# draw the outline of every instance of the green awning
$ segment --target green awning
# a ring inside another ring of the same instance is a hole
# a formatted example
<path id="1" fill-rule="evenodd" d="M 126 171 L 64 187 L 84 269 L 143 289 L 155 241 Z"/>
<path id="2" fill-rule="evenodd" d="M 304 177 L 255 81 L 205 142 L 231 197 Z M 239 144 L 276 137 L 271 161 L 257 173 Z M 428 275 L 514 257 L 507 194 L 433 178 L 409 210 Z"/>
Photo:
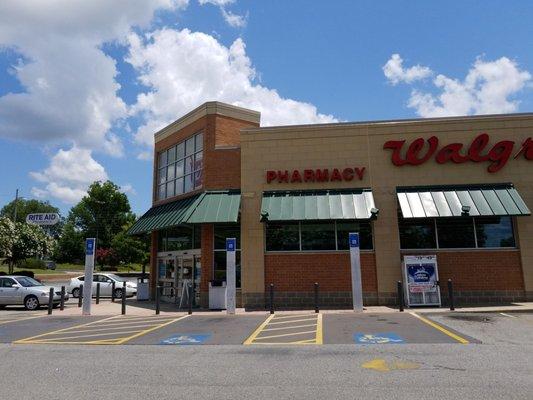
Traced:
<path id="1" fill-rule="evenodd" d="M 193 196 L 153 207 L 137 220 L 132 227 L 128 230 L 128 234 L 134 235 L 172 227 L 182 224 L 205 223 L 237 222 L 239 214 L 240 202 L 240 192 L 225 191 L 223 192 L 206 192 Z"/>
<path id="2" fill-rule="evenodd" d="M 531 215 L 530 211 L 517 191 L 512 184 L 494 184 L 492 185 L 472 185 L 429 187 L 397 187 L 397 195 L 403 218 L 427 218 L 473 216 L 516 216 Z"/>
<path id="3" fill-rule="evenodd" d="M 190 216 L 187 221 L 189 223 L 214 223 L 237 222 L 239 217 L 240 203 L 241 197 L 239 192 L 205 192 L 203 197 Z"/>
<path id="4" fill-rule="evenodd" d="M 372 193 L 370 190 L 351 190 L 349 191 L 294 191 L 272 192 L 264 192 L 262 202 L 261 213 L 268 221 L 325 220 L 350 220 L 369 219 L 377 214 Z"/>

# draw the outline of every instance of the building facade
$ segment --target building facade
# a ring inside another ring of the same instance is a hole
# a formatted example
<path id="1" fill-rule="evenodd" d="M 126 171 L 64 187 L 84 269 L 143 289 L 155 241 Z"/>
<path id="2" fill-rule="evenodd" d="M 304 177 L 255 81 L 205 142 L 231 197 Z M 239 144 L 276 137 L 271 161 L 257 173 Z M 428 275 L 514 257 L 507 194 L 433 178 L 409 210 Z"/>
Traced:
<path id="1" fill-rule="evenodd" d="M 402 279 L 402 260 L 407 255 L 436 255 L 440 282 L 452 279 L 458 300 L 470 303 L 533 300 L 533 222 L 529 211 L 533 201 L 533 114 L 525 114 L 274 127 L 259 127 L 259 113 L 215 102 L 205 104 L 155 134 L 153 206 L 132 228 L 132 233 L 152 232 L 152 292 L 157 283 L 164 286 L 163 293 L 168 301 L 183 302 L 183 282 L 194 282 L 195 304 L 208 307 L 210 281 L 225 279 L 224 238 L 237 237 L 238 304 L 248 309 L 265 308 L 270 284 L 274 285 L 276 306 L 290 308 L 310 307 L 313 303 L 314 284 L 319 283 L 321 305 L 328 307 L 349 307 L 351 303 L 351 280 L 348 232 L 359 232 L 361 245 L 361 264 L 364 301 L 366 305 L 396 303 L 396 282 Z M 442 296 L 447 297 L 446 285 L 441 285 Z"/>

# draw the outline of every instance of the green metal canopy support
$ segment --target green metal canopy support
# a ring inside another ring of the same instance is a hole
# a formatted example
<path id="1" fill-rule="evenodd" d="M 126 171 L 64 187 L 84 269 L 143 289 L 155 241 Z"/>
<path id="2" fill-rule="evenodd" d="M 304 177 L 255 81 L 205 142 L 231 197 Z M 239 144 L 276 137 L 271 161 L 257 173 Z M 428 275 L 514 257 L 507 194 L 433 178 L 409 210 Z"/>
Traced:
<path id="1" fill-rule="evenodd" d="M 530 210 L 512 184 L 495 184 L 491 185 L 475 185 L 428 187 L 397 187 L 397 195 L 403 218 L 427 218 L 473 216 L 526 216 L 531 214 Z"/>
<path id="2" fill-rule="evenodd" d="M 183 224 L 236 222 L 238 221 L 240 206 L 240 193 L 236 191 L 221 191 L 219 192 L 206 192 L 189 197 L 153 207 L 137 220 L 132 227 L 128 230 L 128 234 L 134 235 L 167 228 Z"/>
<path id="3" fill-rule="evenodd" d="M 264 192 L 262 202 L 261 210 L 262 218 L 271 221 L 329 220 L 360 220 L 369 219 L 377 216 L 378 210 L 375 205 L 373 196 L 371 190 L 327 191 L 295 191 L 273 192 Z"/>

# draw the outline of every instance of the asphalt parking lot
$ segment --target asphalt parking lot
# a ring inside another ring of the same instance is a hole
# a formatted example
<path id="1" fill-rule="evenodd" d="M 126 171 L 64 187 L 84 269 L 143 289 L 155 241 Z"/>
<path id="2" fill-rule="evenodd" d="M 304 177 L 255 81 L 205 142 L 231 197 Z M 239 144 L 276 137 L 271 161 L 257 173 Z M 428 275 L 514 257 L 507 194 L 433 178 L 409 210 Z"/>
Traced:
<path id="1" fill-rule="evenodd" d="M 371 313 L 331 312 L 318 314 L 311 312 L 280 312 L 271 315 L 265 312 L 228 315 L 221 313 L 199 313 L 191 315 L 184 313 L 174 313 L 155 315 L 125 315 L 84 317 L 76 315 L 62 315 L 58 312 L 51 316 L 42 311 L 34 312 L 4 311 L 0 315 L 0 342 L 18 344 L 52 344 L 61 345 L 76 344 L 99 345 L 236 345 L 259 346 L 343 344 L 351 344 L 359 346 L 415 344 L 479 344 L 487 335 L 480 326 L 476 314 L 444 313 L 424 315 L 410 311 L 405 312 Z M 525 325 L 531 332 L 531 313 L 519 317 L 496 314 L 488 316 L 495 331 L 509 331 L 509 324 L 514 324 L 516 332 L 524 332 Z M 533 342 L 533 337 L 520 339 Z"/>

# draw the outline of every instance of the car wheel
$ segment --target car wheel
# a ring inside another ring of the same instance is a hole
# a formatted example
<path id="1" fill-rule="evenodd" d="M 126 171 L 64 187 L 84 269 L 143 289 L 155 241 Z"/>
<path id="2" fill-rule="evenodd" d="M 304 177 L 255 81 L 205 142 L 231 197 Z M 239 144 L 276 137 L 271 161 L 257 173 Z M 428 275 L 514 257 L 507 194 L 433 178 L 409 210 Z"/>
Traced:
<path id="1" fill-rule="evenodd" d="M 115 289 L 114 293 L 114 297 L 117 298 L 121 298 L 122 296 L 122 289 L 118 288 L 116 289 Z"/>
<path id="2" fill-rule="evenodd" d="M 38 309 L 40 304 L 36 296 L 30 295 L 25 298 L 24 303 L 26 310 L 30 310 L 30 311 Z"/>
<path id="3" fill-rule="evenodd" d="M 59 307 L 60 304 L 59 303 L 55 303 L 54 305 L 53 303 L 53 308 L 55 309 Z"/>
<path id="4" fill-rule="evenodd" d="M 0 305 L 0 310 L 7 308 L 6 307 L 6 305 Z"/>
<path id="5" fill-rule="evenodd" d="M 80 294 L 80 289 L 78 288 L 74 288 L 72 291 L 72 295 L 74 298 L 78 298 Z"/>

